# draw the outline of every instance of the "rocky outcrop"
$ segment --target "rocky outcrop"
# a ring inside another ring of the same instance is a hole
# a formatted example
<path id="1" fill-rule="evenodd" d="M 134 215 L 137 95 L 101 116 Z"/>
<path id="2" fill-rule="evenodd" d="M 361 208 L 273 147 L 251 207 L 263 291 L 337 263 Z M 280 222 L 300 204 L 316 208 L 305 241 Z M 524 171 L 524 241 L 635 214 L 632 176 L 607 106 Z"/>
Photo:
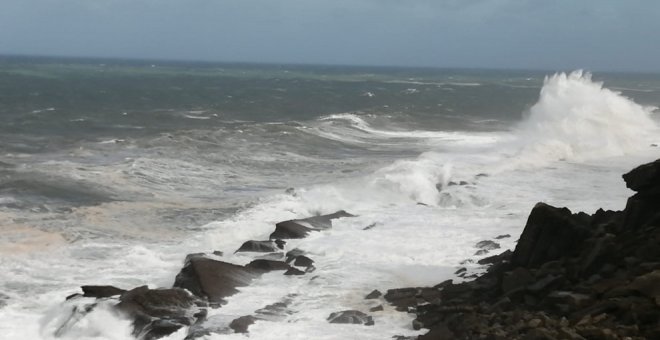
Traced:
<path id="1" fill-rule="evenodd" d="M 244 266 L 218 260 L 224 254 L 220 251 L 215 251 L 211 254 L 199 253 L 186 255 L 183 267 L 177 275 L 173 287 L 169 289 L 150 289 L 146 286 L 138 287 L 128 291 L 111 286 L 95 285 L 82 286 L 83 294 L 77 293 L 68 296 L 65 307 L 71 315 L 62 318 L 53 335 L 57 337 L 62 336 L 77 323 L 82 320 L 101 303 L 110 304 L 116 312 L 133 320 L 134 335 L 139 339 L 153 340 L 169 335 L 184 327 L 189 327 L 185 340 L 190 340 L 206 336 L 212 333 L 247 333 L 249 326 L 257 320 L 279 320 L 293 313 L 288 309 L 292 296 L 288 296 L 285 300 L 264 307 L 255 311 L 254 315 L 242 316 L 228 323 L 223 320 L 210 320 L 214 317 L 207 318 L 207 307 L 219 308 L 226 302 L 225 298 L 237 293 L 239 288 L 249 285 L 254 278 L 272 271 L 283 271 L 285 276 L 302 275 L 314 270 L 312 259 L 305 255 L 304 251 L 296 248 L 284 254 L 285 238 L 303 238 L 308 232 L 330 229 L 334 219 L 354 216 L 344 211 L 339 211 L 332 214 L 316 216 L 303 219 L 286 221 L 278 223 L 270 239 L 265 241 L 247 241 L 235 252 L 270 253 L 265 256 L 274 258 L 257 258 Z M 360 314 L 349 314 L 338 317 L 340 321 L 347 318 L 360 319 Z M 364 317 L 364 323 L 374 322 L 368 317 Z M 0 308 L 4 296 L 0 293 Z M 94 298 L 93 302 L 82 298 Z M 305 268 L 304 272 L 294 266 Z"/>
<path id="2" fill-rule="evenodd" d="M 316 216 L 304 219 L 284 221 L 276 224 L 276 230 L 270 235 L 270 239 L 297 239 L 306 237 L 311 231 L 319 231 L 328 229 L 332 227 L 332 220 L 335 219 L 345 217 L 354 217 L 354 216 L 342 210 L 331 214 Z"/>
<path id="3" fill-rule="evenodd" d="M 232 295 L 238 292 L 237 287 L 247 286 L 257 274 L 249 268 L 209 258 L 202 254 L 192 254 L 187 256 L 184 266 L 177 276 L 174 283 L 174 287 L 182 288 L 186 289 L 196 296 L 207 299 L 214 304 L 222 304 L 225 302 L 224 298 Z"/>
<path id="4" fill-rule="evenodd" d="M 137 338 L 149 340 L 166 336 L 185 326 L 191 326 L 200 318 L 206 316 L 206 311 L 197 307 L 205 305 L 188 292 L 182 289 L 150 289 L 146 286 L 142 286 L 123 293 L 120 297 L 116 308 L 124 314 L 133 319 L 134 333 Z"/>
<path id="5" fill-rule="evenodd" d="M 360 324 L 370 326 L 375 324 L 372 317 L 362 312 L 354 310 L 347 310 L 345 311 L 331 313 L 327 320 L 331 323 L 354 324 Z"/>
<path id="6" fill-rule="evenodd" d="M 618 212 L 600 210 L 590 216 L 583 213 L 573 214 L 566 208 L 556 208 L 539 202 L 531 212 L 524 230 L 514 251 L 482 259 L 477 263 L 489 266 L 484 274 L 471 281 L 456 284 L 449 280 L 434 287 L 389 290 L 384 297 L 399 310 L 412 311 L 418 316 L 413 323 L 415 329 L 428 328 L 429 332 L 418 339 L 660 339 L 660 193 L 660 160 L 639 167 L 624 176 L 627 186 L 638 192 L 630 198 L 624 211 Z"/>

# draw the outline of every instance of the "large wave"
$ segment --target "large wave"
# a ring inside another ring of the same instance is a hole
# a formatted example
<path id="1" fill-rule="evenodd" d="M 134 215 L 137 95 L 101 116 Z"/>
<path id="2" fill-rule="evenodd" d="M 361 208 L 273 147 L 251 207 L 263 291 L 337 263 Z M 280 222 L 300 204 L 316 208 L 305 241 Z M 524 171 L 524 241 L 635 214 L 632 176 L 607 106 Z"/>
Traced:
<path id="1" fill-rule="evenodd" d="M 561 73 L 545 78 L 538 102 L 531 107 L 525 120 L 518 126 L 517 134 L 522 144 L 521 152 L 526 160 L 548 161 L 565 160 L 578 161 L 629 154 L 648 146 L 650 138 L 657 133 L 657 127 L 651 116 L 656 108 L 643 106 L 616 92 L 603 87 L 603 83 L 592 81 L 591 74 L 578 70 L 569 74 Z"/>

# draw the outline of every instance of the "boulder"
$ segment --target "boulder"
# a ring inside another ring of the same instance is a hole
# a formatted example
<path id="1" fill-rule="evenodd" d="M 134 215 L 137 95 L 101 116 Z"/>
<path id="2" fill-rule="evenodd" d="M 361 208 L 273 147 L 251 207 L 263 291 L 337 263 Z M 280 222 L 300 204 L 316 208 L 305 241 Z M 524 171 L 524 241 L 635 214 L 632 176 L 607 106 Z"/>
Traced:
<path id="1" fill-rule="evenodd" d="M 248 333 L 248 329 L 250 325 L 251 325 L 258 319 L 251 315 L 246 315 L 248 316 L 242 316 L 236 319 L 232 320 L 229 326 L 232 329 L 237 333 Z"/>
<path id="2" fill-rule="evenodd" d="M 556 208 L 543 203 L 538 203 L 531 212 L 519 241 L 512 256 L 511 260 L 512 266 L 531 267 L 536 267 L 546 262 L 558 259 L 564 256 L 568 256 L 579 250 L 582 242 L 592 234 L 589 228 L 579 223 L 567 208 Z"/>
<path id="3" fill-rule="evenodd" d="M 271 260 L 265 259 L 258 259 L 254 260 L 244 267 L 248 269 L 253 272 L 267 272 L 279 270 L 288 270 L 293 268 L 286 263 L 282 261 Z"/>
<path id="4" fill-rule="evenodd" d="M 220 304 L 224 303 L 224 298 L 238 292 L 237 287 L 247 286 L 257 274 L 251 269 L 241 266 L 208 258 L 202 254 L 191 254 L 186 257 L 184 266 L 176 277 L 174 287 L 183 288 L 188 290 L 198 297 L 207 298 L 211 303 Z"/>
<path id="5" fill-rule="evenodd" d="M 103 285 L 86 285 L 81 287 L 84 297 L 103 298 L 120 295 L 127 291 L 113 286 Z"/>
<path id="6" fill-rule="evenodd" d="M 316 231 L 328 229 L 332 227 L 332 220 L 335 219 L 345 217 L 353 217 L 355 216 L 342 210 L 331 214 L 311 217 L 303 219 L 290 220 L 277 223 L 275 231 L 270 235 L 270 239 L 297 239 L 306 237 L 311 231 Z"/>
<path id="7" fill-rule="evenodd" d="M 263 252 L 267 253 L 272 252 L 277 252 L 279 248 L 273 241 L 269 240 L 265 241 L 260 241 L 250 240 L 243 243 L 236 252 Z"/>
<path id="8" fill-rule="evenodd" d="M 345 311 L 331 313 L 327 320 L 331 323 L 354 324 L 361 324 L 369 326 L 375 324 L 372 317 L 362 312 L 354 310 L 347 310 Z"/>
<path id="9" fill-rule="evenodd" d="M 198 299 L 183 289 L 150 289 L 146 286 L 142 286 L 123 293 L 120 297 L 116 308 L 122 313 L 133 319 L 134 335 L 140 339 L 157 339 L 168 335 L 185 326 L 189 326 L 195 323 L 198 318 L 205 315 L 197 306 Z"/>
<path id="10" fill-rule="evenodd" d="M 647 194 L 652 193 L 656 194 L 660 193 L 660 159 L 653 162 L 641 165 L 622 176 L 628 188 L 639 193 Z"/>

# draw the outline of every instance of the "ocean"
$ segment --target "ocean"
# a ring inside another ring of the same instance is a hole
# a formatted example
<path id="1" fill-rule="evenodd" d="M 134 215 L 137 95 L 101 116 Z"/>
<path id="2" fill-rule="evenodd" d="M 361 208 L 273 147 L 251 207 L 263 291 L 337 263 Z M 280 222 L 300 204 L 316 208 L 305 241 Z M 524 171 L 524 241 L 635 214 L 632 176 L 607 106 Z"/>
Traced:
<path id="1" fill-rule="evenodd" d="M 106 284 L 128 289 L 138 286 L 171 287 L 187 253 L 223 251 L 222 261 L 246 265 L 255 254 L 233 253 L 246 240 L 266 240 L 277 222 L 345 210 L 358 217 L 335 219 L 332 229 L 287 242 L 286 249 L 302 248 L 314 259 L 316 271 L 300 276 L 284 276 L 276 272 L 263 275 L 208 315 L 218 325 L 285 299 L 290 310 L 279 320 L 258 321 L 249 328 L 251 339 L 387 339 L 424 333 L 411 328 L 412 315 L 385 305 L 383 311 L 373 312 L 374 326 L 330 324 L 326 319 L 330 313 L 350 309 L 366 311 L 384 301 L 363 299 L 371 290 L 430 285 L 449 279 L 462 280 L 453 273 L 462 266 L 471 274 L 485 270 L 475 260 L 514 247 L 529 212 L 537 201 L 590 213 L 600 208 L 622 210 L 630 193 L 620 176 L 639 164 L 657 159 L 660 155 L 658 127 L 660 99 L 660 74 L 644 74 L 491 70 L 196 63 L 149 61 L 4 57 L 0 59 L 0 333 L 3 339 L 53 339 L 69 310 L 63 299 L 88 284 Z M 58 339 L 132 339 L 130 322 L 101 307 L 58 334 Z M 496 240 L 502 248 L 479 256 L 475 243 L 507 234 L 512 237 Z M 244 339 L 244 334 L 211 334 L 208 339 Z M 184 329 L 166 339 L 184 339 Z"/>

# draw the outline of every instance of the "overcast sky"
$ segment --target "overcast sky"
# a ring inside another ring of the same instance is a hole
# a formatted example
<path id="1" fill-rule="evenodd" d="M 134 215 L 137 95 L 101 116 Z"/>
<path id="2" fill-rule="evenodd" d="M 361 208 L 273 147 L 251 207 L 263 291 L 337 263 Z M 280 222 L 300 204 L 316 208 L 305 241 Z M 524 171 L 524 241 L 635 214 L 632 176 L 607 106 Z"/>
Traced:
<path id="1" fill-rule="evenodd" d="M 654 0 L 6 0 L 0 0 L 0 54 L 24 54 L 256 62 L 497 68 L 619 70 L 660 71 L 660 0 Z"/>

